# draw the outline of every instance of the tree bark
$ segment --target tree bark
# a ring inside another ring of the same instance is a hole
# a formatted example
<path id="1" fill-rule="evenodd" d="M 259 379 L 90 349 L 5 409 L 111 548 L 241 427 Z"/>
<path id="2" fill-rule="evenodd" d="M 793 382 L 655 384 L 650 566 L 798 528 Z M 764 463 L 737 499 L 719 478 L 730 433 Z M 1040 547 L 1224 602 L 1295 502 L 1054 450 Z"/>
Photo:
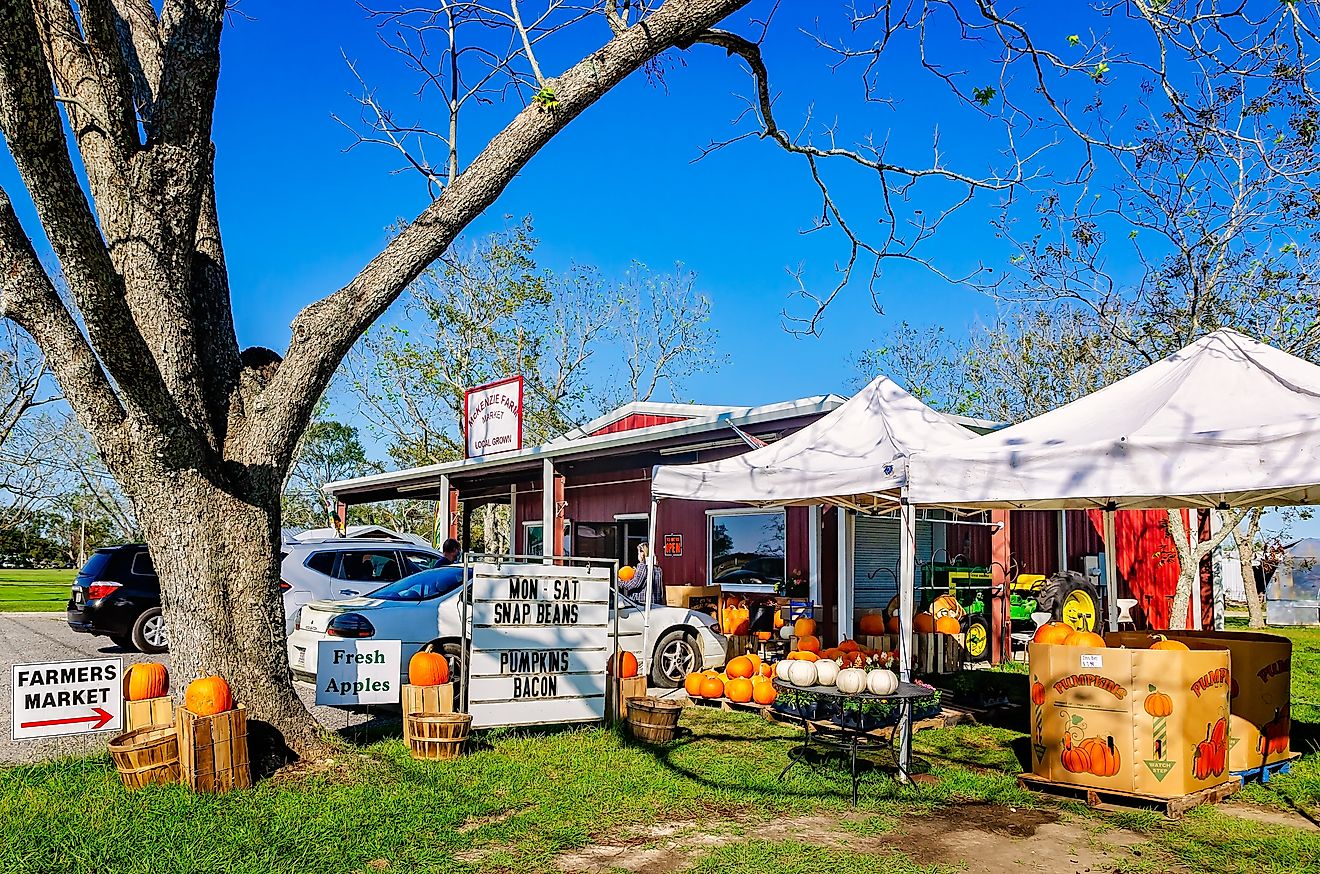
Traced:
<path id="1" fill-rule="evenodd" d="M 170 641 L 174 694 L 180 696 L 185 685 L 197 676 L 217 674 L 229 681 L 236 701 L 245 705 L 255 733 L 269 735 L 269 742 L 252 743 L 252 753 L 266 758 L 252 765 L 265 773 L 295 756 L 320 758 L 331 750 L 328 734 L 320 729 L 296 695 L 287 659 L 283 604 L 279 588 L 280 523 L 279 478 L 268 472 L 249 473 L 238 486 L 190 468 L 167 471 L 143 471 L 131 495 L 162 586 L 162 603 Z"/>
<path id="2" fill-rule="evenodd" d="M 1200 592 L 1200 561 L 1219 546 L 1226 537 L 1235 530 L 1247 512 L 1245 509 L 1224 511 L 1222 528 L 1207 540 L 1199 541 L 1193 548 L 1188 530 L 1179 509 L 1167 509 L 1169 534 L 1177 552 L 1180 570 L 1174 597 L 1170 610 L 1169 625 L 1170 630 L 1184 630 L 1188 628 L 1188 614 L 1193 592 Z"/>
<path id="3" fill-rule="evenodd" d="M 1246 521 L 1245 532 L 1239 528 L 1234 534 L 1237 545 L 1239 562 L 1244 585 L 1245 599 L 1249 617 L 1249 627 L 1254 629 L 1265 628 L 1264 610 L 1256 583 L 1254 562 L 1255 554 L 1255 540 L 1259 530 L 1259 525 L 1263 509 L 1257 508 L 1251 511 Z"/>

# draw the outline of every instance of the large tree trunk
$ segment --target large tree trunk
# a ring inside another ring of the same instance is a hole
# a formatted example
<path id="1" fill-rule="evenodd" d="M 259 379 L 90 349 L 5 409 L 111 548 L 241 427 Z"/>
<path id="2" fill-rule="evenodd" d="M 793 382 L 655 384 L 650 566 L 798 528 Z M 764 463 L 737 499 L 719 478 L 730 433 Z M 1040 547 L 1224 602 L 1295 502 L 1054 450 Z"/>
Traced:
<path id="1" fill-rule="evenodd" d="M 279 575 L 280 550 L 279 477 L 263 472 L 239 474 L 245 481 L 239 488 L 193 469 L 157 470 L 137 479 L 132 497 L 161 582 L 162 598 L 170 642 L 175 695 L 180 695 L 187 682 L 200 675 L 218 674 L 229 680 L 236 701 L 246 705 L 254 736 L 253 752 L 266 758 L 253 764 L 262 773 L 285 762 L 291 755 L 316 758 L 329 752 L 329 740 L 297 697 L 286 658 L 286 638 Z"/>

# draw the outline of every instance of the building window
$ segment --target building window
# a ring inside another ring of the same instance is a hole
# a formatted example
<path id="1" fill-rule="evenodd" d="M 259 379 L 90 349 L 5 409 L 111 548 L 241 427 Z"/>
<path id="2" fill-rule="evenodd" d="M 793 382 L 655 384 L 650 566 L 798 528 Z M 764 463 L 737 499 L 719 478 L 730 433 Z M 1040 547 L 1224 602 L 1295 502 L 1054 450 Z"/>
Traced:
<path id="1" fill-rule="evenodd" d="M 575 525 L 574 539 L 576 556 L 603 559 L 618 559 L 620 551 L 618 524 L 613 522 L 580 522 Z"/>
<path id="2" fill-rule="evenodd" d="M 543 555 L 544 544 L 543 539 L 543 527 L 542 522 L 524 522 L 524 555 Z M 567 518 L 564 522 L 564 556 L 573 556 L 572 545 L 572 524 Z"/>
<path id="3" fill-rule="evenodd" d="M 785 576 L 785 561 L 786 525 L 784 511 L 768 512 L 714 512 L 709 515 L 709 577 L 712 583 L 728 589 L 761 592 L 774 592 L 782 589 Z"/>

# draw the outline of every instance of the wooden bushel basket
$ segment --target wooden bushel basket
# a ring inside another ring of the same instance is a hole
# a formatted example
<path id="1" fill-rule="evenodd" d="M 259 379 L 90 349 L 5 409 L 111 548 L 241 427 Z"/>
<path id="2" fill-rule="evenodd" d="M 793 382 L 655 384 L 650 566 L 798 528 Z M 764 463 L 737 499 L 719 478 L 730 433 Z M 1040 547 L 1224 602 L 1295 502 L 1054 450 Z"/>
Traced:
<path id="1" fill-rule="evenodd" d="M 241 704 L 234 709 L 208 717 L 197 716 L 182 706 L 176 710 L 176 724 L 182 782 L 196 792 L 222 792 L 237 788 L 249 788 L 251 784 L 247 737 L 246 710 Z"/>
<path id="2" fill-rule="evenodd" d="M 172 725 L 142 727 L 115 737 L 108 743 L 108 750 L 126 788 L 136 789 L 153 784 L 169 784 L 179 782 L 180 775 L 179 754 L 177 735 Z"/>
<path id="3" fill-rule="evenodd" d="M 472 719 L 471 714 L 451 713 L 421 713 L 405 716 L 406 726 L 405 731 L 413 758 L 421 760 L 451 760 L 463 754 L 470 731 Z"/>
<path id="4" fill-rule="evenodd" d="M 628 720 L 629 729 L 634 738 L 642 742 L 655 744 L 671 742 L 676 736 L 682 705 L 675 701 L 648 696 L 631 699 L 628 703 Z"/>
<path id="5" fill-rule="evenodd" d="M 174 709 L 172 699 L 168 696 L 132 701 L 125 700 L 125 731 L 129 732 L 153 726 L 171 727 L 174 723 Z"/>

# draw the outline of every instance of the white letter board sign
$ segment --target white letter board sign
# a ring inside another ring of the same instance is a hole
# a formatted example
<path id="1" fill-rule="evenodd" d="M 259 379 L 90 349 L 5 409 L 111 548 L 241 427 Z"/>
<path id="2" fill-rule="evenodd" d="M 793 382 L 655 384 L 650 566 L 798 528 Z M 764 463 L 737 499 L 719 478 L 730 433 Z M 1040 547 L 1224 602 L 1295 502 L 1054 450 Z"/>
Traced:
<path id="1" fill-rule="evenodd" d="M 469 673 L 469 707 L 474 727 L 525 725 L 601 720 L 605 715 L 606 663 L 611 652 L 609 597 L 611 587 L 609 568 L 571 567 L 517 563 L 491 564 L 473 564 L 471 622 L 471 663 Z"/>

